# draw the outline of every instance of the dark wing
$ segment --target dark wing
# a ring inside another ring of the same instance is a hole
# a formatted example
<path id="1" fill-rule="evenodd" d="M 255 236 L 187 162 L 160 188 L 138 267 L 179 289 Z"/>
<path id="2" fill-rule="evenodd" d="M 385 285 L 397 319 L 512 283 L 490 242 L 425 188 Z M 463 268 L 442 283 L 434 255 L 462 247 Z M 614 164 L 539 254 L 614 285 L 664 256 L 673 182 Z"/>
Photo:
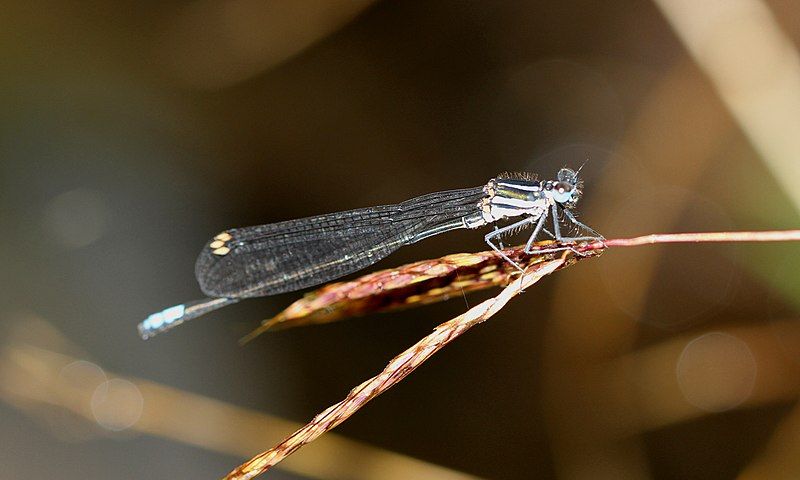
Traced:
<path id="1" fill-rule="evenodd" d="M 270 295 L 298 290 L 328 282 L 372 265 L 404 245 L 413 242 L 421 233 L 449 224 L 459 228 L 458 220 L 477 211 L 477 205 L 483 194 L 483 188 L 474 188 L 429 194 L 399 204 L 373 207 L 251 227 L 227 230 L 208 242 L 196 261 L 195 272 L 202 291 L 208 296 L 237 298 Z"/>

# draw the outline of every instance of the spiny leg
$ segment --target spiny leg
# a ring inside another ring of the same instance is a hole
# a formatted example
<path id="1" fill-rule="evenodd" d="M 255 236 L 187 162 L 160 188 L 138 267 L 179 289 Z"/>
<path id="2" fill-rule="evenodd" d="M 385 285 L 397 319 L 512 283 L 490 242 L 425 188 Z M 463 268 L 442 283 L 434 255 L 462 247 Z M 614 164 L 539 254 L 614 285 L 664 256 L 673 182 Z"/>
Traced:
<path id="1" fill-rule="evenodd" d="M 524 272 L 524 269 L 511 259 L 499 248 L 492 241 L 492 239 L 498 237 L 504 233 L 515 228 L 521 227 L 533 222 L 534 217 L 526 217 L 526 218 L 510 225 L 497 229 L 485 235 L 485 242 L 505 260 L 522 272 Z"/>
<path id="2" fill-rule="evenodd" d="M 548 216 L 546 211 L 540 214 L 539 219 L 525 247 L 525 253 L 532 254 L 531 248 L 541 230 L 542 230 L 545 222 Z"/>
<path id="3" fill-rule="evenodd" d="M 501 238 L 498 238 L 498 242 L 499 246 L 500 249 L 504 249 L 504 245 Z M 494 227 L 495 232 L 499 230 L 499 228 L 496 224 Z"/>
<path id="4" fill-rule="evenodd" d="M 554 203 L 551 208 L 553 227 L 553 236 L 556 242 L 562 243 L 568 241 L 574 241 L 577 239 L 561 237 L 558 214 L 558 206 Z M 536 250 L 535 253 L 550 253 L 570 250 L 575 254 L 583 256 L 584 254 L 576 249 L 572 245 L 563 246 L 545 249 Z M 535 252 L 528 252 L 533 253 Z"/>
<path id="5" fill-rule="evenodd" d="M 581 222 L 578 221 L 569 209 L 563 209 L 565 216 L 574 224 L 594 234 L 594 236 L 564 237 L 560 235 L 560 228 L 558 225 L 557 208 L 554 204 L 553 209 L 553 213 L 554 229 L 557 234 L 556 240 L 559 242 L 576 242 L 589 240 L 594 241 L 603 241 L 604 237 L 594 230 Z M 568 249 L 578 255 L 583 256 L 586 254 L 577 250 L 571 246 L 559 247 L 561 248 L 551 249 L 554 251 L 564 250 Z"/>
<path id="6" fill-rule="evenodd" d="M 571 237 L 562 239 L 568 241 L 593 240 L 597 240 L 601 241 L 605 239 L 604 237 L 590 227 L 579 221 L 577 219 L 571 211 L 565 208 L 564 212 L 568 219 L 574 224 L 580 227 L 593 234 L 593 236 Z"/>

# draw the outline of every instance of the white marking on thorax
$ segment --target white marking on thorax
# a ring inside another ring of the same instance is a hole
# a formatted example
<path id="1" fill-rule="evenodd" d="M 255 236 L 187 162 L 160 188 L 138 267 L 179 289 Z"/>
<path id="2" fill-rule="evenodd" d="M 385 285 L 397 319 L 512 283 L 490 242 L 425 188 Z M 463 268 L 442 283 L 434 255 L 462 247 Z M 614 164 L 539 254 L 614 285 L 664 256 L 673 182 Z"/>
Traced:
<path id="1" fill-rule="evenodd" d="M 528 191 L 532 192 L 541 191 L 541 194 L 526 198 L 520 198 L 516 196 L 504 195 L 500 192 L 486 199 L 482 209 L 483 217 L 487 223 L 492 223 L 503 219 L 527 215 L 537 217 L 545 213 L 552 202 L 552 196 L 546 192 L 539 189 L 523 185 L 513 185 L 514 189 L 522 191 Z"/>

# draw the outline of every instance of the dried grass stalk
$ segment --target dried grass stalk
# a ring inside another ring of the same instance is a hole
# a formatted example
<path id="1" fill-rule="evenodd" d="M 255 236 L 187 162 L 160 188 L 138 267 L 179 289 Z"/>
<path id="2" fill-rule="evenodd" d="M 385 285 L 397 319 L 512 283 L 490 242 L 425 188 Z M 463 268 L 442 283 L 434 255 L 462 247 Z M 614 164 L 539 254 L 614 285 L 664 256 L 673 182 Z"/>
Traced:
<path id="1" fill-rule="evenodd" d="M 520 277 L 505 288 L 500 294 L 473 307 L 463 314 L 436 327 L 433 332 L 393 359 L 389 363 L 381 373 L 351 390 L 344 400 L 330 407 L 316 416 L 306 425 L 292 434 L 276 446 L 254 457 L 234 470 L 225 477 L 226 480 L 243 480 L 253 478 L 261 474 L 300 448 L 341 423 L 369 401 L 399 382 L 435 353 L 470 328 L 488 319 L 500 310 L 509 300 L 547 275 L 562 267 L 572 255 L 565 252 L 560 258 L 534 264 Z"/>
<path id="2" fill-rule="evenodd" d="M 507 285 L 521 273 L 516 267 L 505 260 L 494 250 L 473 253 L 460 253 L 429 260 L 425 260 L 371 273 L 349 281 L 331 283 L 307 294 L 271 319 L 263 321 L 261 326 L 243 338 L 241 342 L 246 343 L 267 330 L 276 330 L 311 324 L 329 323 L 343 319 L 367 314 L 397 310 L 439 302 L 471 292 Z M 561 257 L 561 252 L 538 253 L 526 254 L 522 245 L 505 249 L 503 253 L 523 268 Z M 584 257 L 570 256 L 564 267 L 582 258 L 599 255 L 600 250 L 588 250 Z M 552 241 L 538 243 L 537 248 L 549 248 L 554 245 Z"/>

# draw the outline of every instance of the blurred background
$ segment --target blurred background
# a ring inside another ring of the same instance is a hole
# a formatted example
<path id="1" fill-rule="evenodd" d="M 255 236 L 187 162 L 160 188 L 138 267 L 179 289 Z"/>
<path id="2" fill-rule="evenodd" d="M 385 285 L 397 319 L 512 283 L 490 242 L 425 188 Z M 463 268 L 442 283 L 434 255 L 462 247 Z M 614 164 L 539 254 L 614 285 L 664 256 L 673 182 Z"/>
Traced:
<path id="1" fill-rule="evenodd" d="M 206 240 L 223 229 L 399 201 L 432 191 L 481 185 L 500 171 L 532 171 L 546 177 L 587 160 L 581 219 L 610 238 L 661 232 L 795 228 L 800 206 L 800 4 L 786 0 L 524 1 L 489 2 L 348 0 L 139 2 L 53 2 L 4 2 L 0 32 L 0 478 L 218 478 L 246 458 L 272 445 L 380 369 L 390 358 L 465 308 L 463 298 L 419 309 L 267 334 L 241 348 L 237 339 L 299 297 L 291 294 L 242 302 L 145 342 L 137 336 L 136 324 L 155 310 L 201 296 L 193 275 L 194 258 Z M 800 323 L 800 257 L 796 244 L 665 246 L 614 250 L 545 279 L 486 324 L 470 332 L 334 431 L 291 457 L 270 478 L 713 479 L 800 478 Z M 449 253 L 484 250 L 483 233 L 463 230 L 404 248 L 374 268 L 385 268 Z"/>

